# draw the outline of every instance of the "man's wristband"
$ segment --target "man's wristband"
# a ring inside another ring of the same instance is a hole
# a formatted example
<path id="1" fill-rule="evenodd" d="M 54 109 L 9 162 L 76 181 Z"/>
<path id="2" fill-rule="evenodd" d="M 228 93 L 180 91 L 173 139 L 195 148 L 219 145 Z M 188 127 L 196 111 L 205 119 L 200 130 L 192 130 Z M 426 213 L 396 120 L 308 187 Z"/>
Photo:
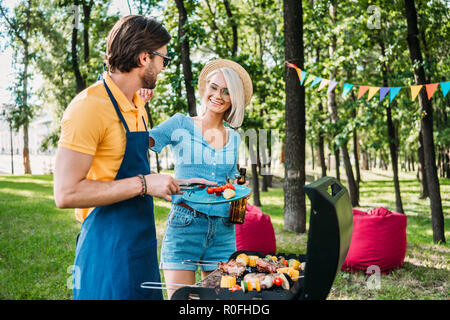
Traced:
<path id="1" fill-rule="evenodd" d="M 141 186 L 142 184 L 141 189 L 140 196 L 144 197 L 143 196 L 147 193 L 147 188 L 146 181 L 144 175 L 140 174 L 136 175 L 139 177 L 141 181 Z"/>

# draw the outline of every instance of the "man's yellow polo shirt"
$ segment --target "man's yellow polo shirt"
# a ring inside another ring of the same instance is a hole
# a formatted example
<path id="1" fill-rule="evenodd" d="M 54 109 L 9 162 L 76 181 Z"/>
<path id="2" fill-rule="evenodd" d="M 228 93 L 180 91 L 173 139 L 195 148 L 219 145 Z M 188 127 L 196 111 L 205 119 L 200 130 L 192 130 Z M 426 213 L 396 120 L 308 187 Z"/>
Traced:
<path id="1" fill-rule="evenodd" d="M 86 178 L 92 180 L 110 181 L 114 180 L 123 159 L 126 143 L 126 131 L 117 114 L 104 86 L 103 81 L 97 81 L 96 83 L 79 93 L 71 102 L 65 111 L 61 123 L 61 134 L 58 146 L 93 156 L 93 161 Z M 106 71 L 103 76 L 107 85 L 116 99 L 130 131 L 144 131 L 145 128 L 142 117 L 144 117 L 147 126 L 148 120 L 143 101 L 136 92 L 133 98 L 134 107 L 113 81 Z M 87 209 L 75 209 L 76 219 L 82 222 L 94 208 Z"/>

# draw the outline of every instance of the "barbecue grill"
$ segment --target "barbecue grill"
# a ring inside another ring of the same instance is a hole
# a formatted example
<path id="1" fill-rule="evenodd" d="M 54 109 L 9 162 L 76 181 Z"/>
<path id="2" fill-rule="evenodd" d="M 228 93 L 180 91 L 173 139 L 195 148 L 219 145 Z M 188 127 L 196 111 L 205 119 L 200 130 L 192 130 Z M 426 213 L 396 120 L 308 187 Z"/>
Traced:
<path id="1" fill-rule="evenodd" d="M 292 282 L 289 290 L 278 287 L 267 290 L 243 292 L 239 290 L 234 292 L 224 288 L 219 289 L 204 287 L 200 285 L 188 286 L 182 286 L 173 293 L 172 300 L 297 300 L 321 300 L 326 299 L 336 276 L 345 260 L 352 236 L 352 226 L 353 222 L 352 209 L 348 193 L 345 187 L 337 180 L 331 177 L 324 177 L 308 185 L 304 186 L 304 190 L 311 201 L 310 219 L 307 246 L 307 251 L 305 255 L 299 255 L 280 253 L 274 254 L 289 259 L 293 258 L 305 263 L 305 268 L 296 281 Z M 230 256 L 230 260 L 235 258 L 242 253 L 264 257 L 264 252 L 246 251 L 237 251 Z M 206 278 L 220 275 L 217 269 Z"/>

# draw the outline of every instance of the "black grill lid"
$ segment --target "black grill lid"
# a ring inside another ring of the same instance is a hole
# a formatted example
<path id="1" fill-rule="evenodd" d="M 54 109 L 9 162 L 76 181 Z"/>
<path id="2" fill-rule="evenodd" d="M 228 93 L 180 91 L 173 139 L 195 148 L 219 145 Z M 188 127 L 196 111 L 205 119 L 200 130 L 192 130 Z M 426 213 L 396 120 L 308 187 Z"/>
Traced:
<path id="1" fill-rule="evenodd" d="M 324 177 L 304 187 L 305 192 L 311 200 L 311 206 L 310 221 L 308 237 L 304 288 L 301 299 L 314 300 L 321 300 L 326 298 L 334 281 L 336 274 L 340 269 L 346 257 L 351 242 L 353 220 L 352 209 L 348 193 L 346 189 L 337 179 L 330 177 Z"/>

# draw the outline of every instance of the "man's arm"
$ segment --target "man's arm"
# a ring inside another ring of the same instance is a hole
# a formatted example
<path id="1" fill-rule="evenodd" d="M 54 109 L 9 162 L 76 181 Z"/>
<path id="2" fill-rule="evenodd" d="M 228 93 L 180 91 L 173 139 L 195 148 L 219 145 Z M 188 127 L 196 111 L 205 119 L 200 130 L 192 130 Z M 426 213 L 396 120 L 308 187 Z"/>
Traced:
<path id="1" fill-rule="evenodd" d="M 57 152 L 54 179 L 54 196 L 56 205 L 61 208 L 87 208 L 108 205 L 128 199 L 132 198 L 140 194 L 142 186 L 139 177 L 133 177 L 111 181 L 97 181 L 86 179 L 86 176 L 92 164 L 93 156 L 60 147 Z M 180 193 L 180 188 L 172 176 L 163 174 L 150 174 L 145 176 L 147 185 L 147 194 L 171 201 L 170 195 Z"/>

